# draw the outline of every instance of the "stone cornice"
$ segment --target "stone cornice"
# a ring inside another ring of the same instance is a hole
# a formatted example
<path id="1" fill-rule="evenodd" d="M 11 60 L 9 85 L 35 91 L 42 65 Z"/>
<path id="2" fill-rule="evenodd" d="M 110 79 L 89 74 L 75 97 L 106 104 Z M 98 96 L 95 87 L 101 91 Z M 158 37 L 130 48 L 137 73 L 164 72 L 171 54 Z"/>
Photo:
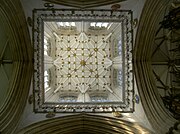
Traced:
<path id="1" fill-rule="evenodd" d="M 68 6 L 80 8 L 87 8 L 101 6 L 107 5 L 120 2 L 124 1 L 126 0 L 107 0 L 109 1 L 105 0 L 90 0 L 92 1 L 86 0 L 81 1 L 83 0 L 43 0 L 51 3 L 58 4 Z"/>

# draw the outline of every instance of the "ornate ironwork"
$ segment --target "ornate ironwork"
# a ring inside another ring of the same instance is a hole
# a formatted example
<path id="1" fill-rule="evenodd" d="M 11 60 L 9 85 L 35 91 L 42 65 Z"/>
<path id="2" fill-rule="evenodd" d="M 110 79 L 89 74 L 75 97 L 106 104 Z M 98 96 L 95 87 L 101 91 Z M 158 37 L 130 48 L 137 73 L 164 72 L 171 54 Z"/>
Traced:
<path id="1" fill-rule="evenodd" d="M 160 24 L 159 28 L 156 33 L 155 41 L 156 47 L 152 54 L 152 57 L 160 51 L 165 60 L 160 62 L 153 62 L 152 65 L 155 66 L 167 66 L 167 75 L 165 80 L 162 79 L 157 73 L 158 72 L 153 71 L 155 77 L 159 84 L 157 84 L 157 88 L 161 91 L 163 88 L 164 92 L 164 95 L 160 94 L 166 108 L 173 114 L 174 118 L 179 119 L 180 117 L 179 110 L 180 112 L 180 96 L 179 92 L 180 86 L 180 48 L 180 43 L 179 45 L 180 39 L 179 40 L 180 19 L 179 15 L 180 11 L 180 7 L 174 8 L 170 7 L 172 8 L 166 7 L 170 9 L 166 11 L 165 15 L 166 14 L 163 19 L 159 24 Z M 163 51 L 162 47 L 166 47 L 165 51 L 164 49 Z"/>

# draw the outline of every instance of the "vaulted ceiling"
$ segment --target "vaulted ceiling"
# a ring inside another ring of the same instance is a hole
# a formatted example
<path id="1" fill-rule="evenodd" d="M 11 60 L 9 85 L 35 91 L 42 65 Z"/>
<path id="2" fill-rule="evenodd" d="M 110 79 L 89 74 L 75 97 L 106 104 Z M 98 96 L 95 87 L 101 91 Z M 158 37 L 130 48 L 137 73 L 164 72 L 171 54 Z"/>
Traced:
<path id="1" fill-rule="evenodd" d="M 31 27 L 27 26 L 26 18 L 29 17 L 29 11 L 25 12 L 26 7 L 32 8 L 32 5 L 21 7 L 23 2 L 24 6 L 27 1 L 23 0 L 22 1 L 16 0 L 0 0 L 0 16 L 6 21 L 0 21 L 1 25 L 0 26 L 5 32 L 1 32 L 0 36 L 2 39 L 0 50 L 0 63 L 1 67 L 0 72 L 4 77 L 0 74 L 0 79 L 5 85 L 0 91 L 3 93 L 0 105 L 0 133 L 5 133 L 9 134 L 18 132 L 21 133 L 44 133 L 48 132 L 55 133 L 89 133 L 140 133 L 144 132 L 151 133 L 148 129 L 135 124 L 136 123 L 131 123 L 124 120 L 120 120 L 119 117 L 112 117 L 92 115 L 83 114 L 70 116 L 67 114 L 62 115 L 60 114 L 55 116 L 54 113 L 49 113 L 52 119 L 47 119 L 44 114 L 33 114 L 32 97 L 32 83 L 31 78 L 33 73 L 37 71 L 32 66 L 34 62 L 33 53 L 34 49 L 31 43 Z M 141 118 L 147 126 L 152 126 L 151 130 L 153 130 L 157 133 L 166 133 L 170 127 L 172 127 L 175 121 L 166 110 L 163 104 L 156 87 L 151 66 L 151 57 L 153 40 L 157 26 L 159 22 L 159 17 L 162 15 L 162 11 L 168 2 L 168 0 L 160 0 L 154 1 L 150 0 L 142 1 L 139 0 L 139 3 L 145 3 L 144 8 L 141 14 L 139 8 L 136 9 L 137 13 L 133 15 L 142 14 L 140 18 L 138 28 L 134 29 L 135 35 L 135 44 L 133 53 L 134 63 L 134 71 L 137 84 L 137 87 L 140 98 L 140 105 L 136 104 L 137 111 L 135 111 L 136 115 L 143 116 Z M 67 5 L 73 5 L 76 7 L 80 7 L 84 8 L 89 6 L 84 5 L 84 1 L 76 1 L 76 3 L 70 3 L 73 1 L 54 1 L 51 2 Z M 97 1 L 102 3 L 94 4 L 95 1 L 85 1 L 92 7 L 99 5 L 104 5 L 120 1 Z M 77 63 L 82 67 L 86 67 L 86 62 L 81 60 Z M 39 7 L 39 3 L 43 1 L 39 1 L 34 4 L 35 8 Z M 138 109 L 144 109 L 146 115 L 145 116 L 141 110 L 138 114 Z M 9 63 L 9 59 L 13 63 L 7 66 L 6 63 Z M 146 122 L 146 117 L 150 123 L 150 125 Z M 63 124 L 67 129 L 62 129 Z M 9 87 L 6 87 L 6 83 L 9 83 Z M 10 79 L 5 81 L 6 76 Z M 77 127 L 76 123 L 82 124 Z M 31 23 L 31 19 L 27 22 Z M 96 49 L 92 48 L 93 52 Z M 7 57 L 7 52 L 10 57 Z M 125 6 L 125 3 L 121 4 Z M 13 66 L 13 71 L 11 67 L 11 66 Z M 65 121 L 67 125 L 66 127 Z"/>
<path id="2" fill-rule="evenodd" d="M 56 33 L 52 33 L 56 36 L 55 46 L 56 44 L 56 50 L 54 54 L 52 46 L 48 45 L 49 49 L 51 47 L 51 51 L 47 48 L 47 55 L 45 55 L 45 70 L 49 70 L 48 72 L 51 74 L 57 74 L 53 79 L 53 75 L 48 76 L 50 81 L 49 88 L 46 89 L 53 90 L 54 85 L 50 84 L 55 82 L 52 81 L 55 80 L 56 89 L 54 89 L 53 93 L 58 93 L 62 101 L 66 101 L 65 98 L 75 101 L 81 102 L 100 101 L 101 99 L 104 101 L 122 101 L 122 93 L 120 93 L 122 89 L 115 91 L 116 85 L 111 82 L 116 81 L 116 75 L 119 75 L 114 72 L 117 68 L 122 74 L 122 65 L 123 61 L 121 52 L 120 50 L 115 53 L 114 49 L 118 50 L 118 48 L 122 49 L 121 43 L 116 46 L 111 45 L 121 41 L 123 39 L 120 39 L 121 35 L 117 36 L 116 33 L 121 33 L 121 25 L 118 27 L 119 23 L 109 24 L 108 22 L 106 27 L 102 26 L 104 24 L 99 22 L 93 25 L 101 25 L 99 26 L 89 26 L 93 23 L 85 22 L 76 22 L 72 28 L 68 25 L 63 26 L 63 22 L 59 28 L 55 29 Z M 48 41 L 48 29 L 52 27 L 57 27 L 55 22 L 45 22 L 45 36 Z M 47 101 L 57 102 L 61 101 L 56 97 L 50 97 L 56 100 L 48 99 Z M 56 73 L 50 71 L 54 70 L 50 68 L 54 65 Z M 70 22 L 64 22 L 64 24 L 68 23 Z M 45 97 L 48 98 L 49 95 Z M 51 62 L 48 60 L 51 59 Z M 73 32 L 71 29 L 73 28 Z M 119 55 L 119 61 L 118 58 Z M 56 94 L 53 95 L 56 96 Z M 82 95 L 85 94 L 85 96 Z"/>

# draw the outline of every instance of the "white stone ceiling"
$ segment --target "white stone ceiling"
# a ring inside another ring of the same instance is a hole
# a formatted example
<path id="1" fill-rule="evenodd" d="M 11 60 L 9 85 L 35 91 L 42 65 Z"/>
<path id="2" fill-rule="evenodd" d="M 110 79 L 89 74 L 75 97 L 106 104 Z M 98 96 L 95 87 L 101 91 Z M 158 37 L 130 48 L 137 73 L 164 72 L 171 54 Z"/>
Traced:
<path id="1" fill-rule="evenodd" d="M 32 112 L 33 110 L 32 106 L 33 105 L 27 104 L 25 109 L 24 112 L 22 119 L 20 123 L 19 128 L 23 128 L 23 127 L 38 121 L 44 120 L 45 118 L 44 114 L 36 114 Z M 132 10 L 133 12 L 133 18 L 137 18 L 139 19 L 142 11 L 145 0 L 138 0 L 136 1 L 132 0 L 128 0 L 128 1 L 121 3 L 121 9 L 124 10 Z M 132 114 L 128 115 L 128 118 L 131 118 L 135 119 L 135 122 L 141 122 L 144 126 L 149 128 L 152 129 L 147 120 L 143 109 L 141 103 L 137 105 L 135 105 L 135 112 Z M 25 13 L 26 17 L 32 16 L 32 11 L 35 7 L 37 9 L 39 8 L 43 8 L 44 2 L 40 0 L 30 0 L 32 1 L 26 0 L 21 0 Z M 65 7 L 61 5 L 54 5 L 54 8 L 59 8 L 61 9 L 68 8 L 70 7 Z M 96 9 L 111 9 L 111 5 L 107 5 L 109 6 L 99 7 Z M 56 114 L 57 117 L 67 115 L 67 113 L 63 113 L 65 114 Z M 134 31 L 134 39 L 135 39 L 137 28 L 135 28 Z M 29 93 L 32 94 L 33 90 L 33 86 L 31 86 L 30 91 Z M 112 117 L 112 114 L 108 114 L 106 113 L 103 115 Z M 32 30 L 30 26 L 29 29 L 30 35 L 32 35 Z M 135 86 L 135 93 L 137 93 L 137 90 Z M 45 110 L 49 111 L 48 108 Z M 50 93 L 46 95 L 48 96 Z M 55 29 L 52 30 L 55 31 Z M 54 27 L 56 27 L 55 25 Z M 114 33 L 113 35 L 115 35 Z M 50 89 L 49 91 L 51 91 Z M 126 118 L 126 114 L 125 117 Z M 126 120 L 128 119 L 124 119 Z"/>
<path id="2" fill-rule="evenodd" d="M 49 70 L 53 65 L 55 68 L 55 77 L 50 80 L 54 80 L 56 86 L 52 86 L 52 84 L 49 84 L 50 87 L 45 87 L 53 91 L 54 94 L 58 94 L 55 98 L 51 99 L 47 99 L 46 101 L 61 102 L 77 101 L 78 102 L 105 101 L 122 101 L 122 95 L 121 90 L 122 87 L 117 89 L 116 85 L 113 84 L 114 78 L 113 80 L 113 75 L 118 75 L 113 73 L 115 69 L 122 70 L 122 60 L 121 56 L 115 58 L 112 50 L 114 46 L 113 45 L 113 40 L 117 40 L 113 35 L 112 31 L 108 33 L 107 30 L 107 26 L 112 26 L 106 23 L 106 27 L 101 23 L 97 23 L 91 27 L 91 23 L 87 22 L 87 24 L 84 22 L 76 22 L 77 26 L 72 22 L 59 22 L 56 24 L 60 24 L 60 28 L 65 30 L 65 34 L 57 34 L 60 32 L 57 30 L 53 33 L 55 37 L 55 44 L 56 48 L 55 53 L 49 53 L 48 58 L 45 55 L 45 66 L 49 63 L 47 59 L 51 59 L 51 66 L 49 66 Z M 75 30 L 81 25 L 81 28 L 76 31 L 77 34 L 67 32 L 71 29 Z M 88 26 L 86 25 L 89 24 L 89 30 L 86 26 L 86 31 L 91 30 L 91 34 L 84 32 L 84 25 Z M 46 22 L 45 26 L 51 27 L 54 23 L 50 22 Z M 103 30 L 105 34 L 95 34 L 101 30 Z M 120 30 L 122 28 L 117 25 L 117 30 Z M 71 24 L 74 24 L 71 28 L 70 29 Z M 49 33 L 46 30 L 45 33 Z M 51 57 L 55 57 L 54 59 Z M 93 35 L 92 30 L 94 33 Z"/>

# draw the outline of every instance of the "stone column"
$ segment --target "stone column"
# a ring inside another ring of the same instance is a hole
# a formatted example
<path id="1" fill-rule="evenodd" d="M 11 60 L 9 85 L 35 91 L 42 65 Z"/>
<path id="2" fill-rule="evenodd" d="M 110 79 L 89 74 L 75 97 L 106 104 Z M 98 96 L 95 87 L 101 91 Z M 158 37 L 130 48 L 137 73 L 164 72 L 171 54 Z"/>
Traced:
<path id="1" fill-rule="evenodd" d="M 118 70 L 122 69 L 122 57 L 120 56 L 116 56 L 118 57 L 113 58 L 113 63 L 112 67 L 115 69 L 119 69 Z"/>
<path id="2" fill-rule="evenodd" d="M 47 55 L 44 55 L 44 71 L 48 70 L 49 69 L 53 66 L 53 58 Z"/>
<path id="3" fill-rule="evenodd" d="M 80 93 L 78 96 L 77 102 L 90 102 L 91 100 L 91 99 L 88 93 Z"/>

